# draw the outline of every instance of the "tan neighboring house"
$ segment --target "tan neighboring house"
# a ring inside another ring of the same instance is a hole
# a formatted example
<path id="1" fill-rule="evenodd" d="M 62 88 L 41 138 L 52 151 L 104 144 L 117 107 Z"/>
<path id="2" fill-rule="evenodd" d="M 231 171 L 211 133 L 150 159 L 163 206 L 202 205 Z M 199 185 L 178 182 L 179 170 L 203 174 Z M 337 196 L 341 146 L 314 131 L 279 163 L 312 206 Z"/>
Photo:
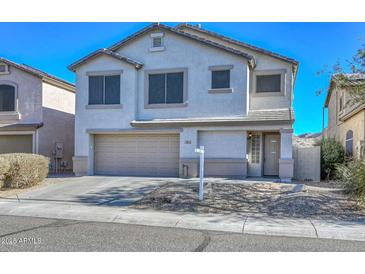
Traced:
<path id="1" fill-rule="evenodd" d="M 364 156 L 365 126 L 364 119 L 365 121 L 365 105 L 358 104 L 352 105 L 348 103 L 350 94 L 348 89 L 340 88 L 336 86 L 333 76 L 331 80 L 330 85 L 324 107 L 328 109 L 328 125 L 323 134 L 328 137 L 333 137 L 343 144 L 348 157 L 363 158 Z M 355 85 L 361 81 L 365 81 L 365 75 L 357 73 L 358 74 L 346 74 L 346 77 Z"/>
<path id="2" fill-rule="evenodd" d="M 72 169 L 72 157 L 74 153 L 74 125 L 75 103 L 75 86 L 66 81 L 24 64 L 18 64 L 9 60 L 0 57 L 0 153 L 7 153 L 20 152 L 41 154 L 51 158 L 51 169 Z"/>

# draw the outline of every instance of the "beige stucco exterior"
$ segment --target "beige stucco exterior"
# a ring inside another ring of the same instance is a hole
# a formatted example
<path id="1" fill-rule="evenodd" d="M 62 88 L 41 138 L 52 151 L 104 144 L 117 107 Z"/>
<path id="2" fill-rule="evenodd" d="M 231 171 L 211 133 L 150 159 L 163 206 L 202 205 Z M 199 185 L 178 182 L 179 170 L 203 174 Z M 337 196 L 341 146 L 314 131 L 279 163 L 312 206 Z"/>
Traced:
<path id="1" fill-rule="evenodd" d="M 72 157 L 74 154 L 74 125 L 75 103 L 75 91 L 73 85 L 65 83 L 61 80 L 45 77 L 30 68 L 27 68 L 9 61 L 7 74 L 0 74 L 0 84 L 9 85 L 15 87 L 15 111 L 0 111 L 0 136 L 14 136 L 13 140 L 19 140 L 20 145 L 25 145 L 20 140 L 25 139 L 17 136 L 31 136 L 32 144 L 31 150 L 25 149 L 20 151 L 43 154 L 51 159 L 51 169 L 55 168 L 54 153 L 56 142 L 63 143 L 63 156 L 59 160 L 59 164 L 63 161 L 68 162 L 64 169 L 72 169 Z M 7 149 L 6 152 L 18 152 L 19 149 Z"/>
<path id="2" fill-rule="evenodd" d="M 342 89 L 333 88 L 330 95 L 327 106 L 328 110 L 328 125 L 325 131 L 325 135 L 329 137 L 333 137 L 340 142 L 345 148 L 346 136 L 347 132 L 351 130 L 353 131 L 353 154 L 354 158 L 358 158 L 363 157 L 364 153 L 365 129 L 365 111 L 362 106 L 352 107 L 346 104 L 346 96 L 348 96 L 347 91 Z M 339 98 L 342 97 L 344 101 L 344 108 L 340 112 L 340 105 Z"/>

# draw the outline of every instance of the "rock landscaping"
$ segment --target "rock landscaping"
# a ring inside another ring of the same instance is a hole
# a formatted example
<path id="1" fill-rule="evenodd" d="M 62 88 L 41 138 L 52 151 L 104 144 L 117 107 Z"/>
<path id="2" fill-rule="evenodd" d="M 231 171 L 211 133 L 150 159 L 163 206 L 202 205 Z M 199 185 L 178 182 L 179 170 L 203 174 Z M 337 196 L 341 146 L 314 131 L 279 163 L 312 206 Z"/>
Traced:
<path id="1" fill-rule="evenodd" d="M 188 180 L 177 183 L 169 183 L 148 194 L 142 199 L 136 202 L 132 207 L 140 209 L 150 209 L 180 212 L 212 213 L 227 214 L 237 213 L 244 214 L 261 214 L 266 216 L 279 217 L 302 218 L 329 219 L 348 221 L 356 221 L 365 222 L 365 212 L 363 208 L 343 194 L 341 190 L 333 188 L 326 188 L 311 186 L 307 186 L 300 184 L 289 184 L 262 182 L 250 183 L 232 183 L 218 182 L 209 179 L 206 181 L 205 194 L 205 199 L 201 203 L 198 199 L 198 181 Z"/>

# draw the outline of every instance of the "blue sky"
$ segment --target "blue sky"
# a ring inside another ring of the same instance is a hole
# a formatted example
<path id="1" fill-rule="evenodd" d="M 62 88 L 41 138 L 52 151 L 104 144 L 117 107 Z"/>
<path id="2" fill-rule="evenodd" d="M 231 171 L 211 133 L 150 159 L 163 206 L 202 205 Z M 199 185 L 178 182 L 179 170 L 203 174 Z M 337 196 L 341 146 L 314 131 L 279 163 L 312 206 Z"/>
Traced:
<path id="1" fill-rule="evenodd" d="M 296 121 L 294 125 L 295 134 L 300 134 L 306 132 L 320 132 L 322 125 L 322 108 L 325 97 L 325 92 L 320 96 L 315 95 L 318 89 L 326 89 L 328 85 L 328 76 L 317 76 L 316 72 L 322 69 L 326 65 L 332 65 L 338 60 L 345 63 L 365 41 L 365 23 L 201 23 L 202 27 L 245 42 L 294 58 L 300 62 L 300 66 L 295 88 L 294 108 L 296 113 Z M 0 55 L 16 62 L 28 64 L 72 82 L 74 82 L 74 74 L 67 70 L 67 66 L 76 60 L 99 48 L 107 47 L 150 23 L 0 23 Z M 173 27 L 177 23 L 168 23 Z"/>

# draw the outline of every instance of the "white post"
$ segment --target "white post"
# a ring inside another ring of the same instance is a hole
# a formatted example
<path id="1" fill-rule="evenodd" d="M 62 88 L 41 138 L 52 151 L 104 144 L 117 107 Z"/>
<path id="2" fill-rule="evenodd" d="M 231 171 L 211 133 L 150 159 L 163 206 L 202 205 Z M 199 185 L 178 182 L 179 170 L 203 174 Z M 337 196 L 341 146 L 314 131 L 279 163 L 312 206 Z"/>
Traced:
<path id="1" fill-rule="evenodd" d="M 204 151 L 204 146 L 200 146 L 200 148 L 199 149 L 195 149 L 195 153 L 196 152 L 200 154 L 200 161 L 199 166 L 200 164 L 200 170 L 199 175 L 200 173 L 199 191 L 199 200 L 202 201 L 204 197 Z"/>

